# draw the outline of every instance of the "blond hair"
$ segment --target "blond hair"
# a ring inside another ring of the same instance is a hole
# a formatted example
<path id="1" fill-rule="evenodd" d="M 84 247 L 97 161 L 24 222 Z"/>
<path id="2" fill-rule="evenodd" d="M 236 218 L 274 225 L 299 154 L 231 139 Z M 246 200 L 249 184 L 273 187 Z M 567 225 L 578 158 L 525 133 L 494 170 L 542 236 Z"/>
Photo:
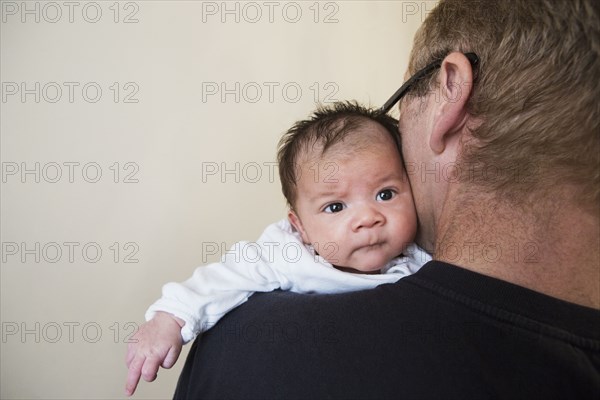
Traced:
<path id="1" fill-rule="evenodd" d="M 510 171 L 515 173 L 494 174 L 493 179 L 481 173 L 469 176 L 479 176 L 476 184 L 516 199 L 523 193 L 546 189 L 558 184 L 572 184 L 576 189 L 574 195 L 586 207 L 597 207 L 600 197 L 600 5 L 597 0 L 493 0 L 441 0 L 416 34 L 408 71 L 413 73 L 434 60 L 443 58 L 452 51 L 476 53 L 480 59 L 472 94 L 467 105 L 468 112 L 482 124 L 472 130 L 473 141 L 466 144 L 460 158 L 463 169 Z M 432 90 L 437 90 L 436 73 L 417 87 L 411 94 L 421 96 Z"/>

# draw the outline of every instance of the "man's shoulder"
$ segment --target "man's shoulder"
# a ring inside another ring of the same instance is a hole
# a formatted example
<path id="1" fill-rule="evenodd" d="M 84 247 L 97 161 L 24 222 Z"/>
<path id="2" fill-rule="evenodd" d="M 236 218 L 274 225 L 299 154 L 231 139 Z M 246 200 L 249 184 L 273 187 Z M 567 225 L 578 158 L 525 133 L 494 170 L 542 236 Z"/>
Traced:
<path id="1" fill-rule="evenodd" d="M 396 284 L 385 284 L 374 289 L 341 294 L 302 294 L 280 291 L 255 294 L 242 306 L 227 315 L 198 341 L 194 343 L 178 385 L 176 398 L 320 398 L 329 396 L 335 398 L 359 398 L 372 397 L 376 398 L 395 397 L 390 385 L 368 390 L 397 365 L 390 348 L 401 339 L 400 325 L 391 316 L 397 312 L 404 313 L 411 308 L 408 302 L 399 308 L 402 302 L 414 296 L 397 289 Z"/>
<path id="2" fill-rule="evenodd" d="M 574 361 L 598 352 L 599 340 L 580 340 L 590 332 L 576 332 L 583 319 L 595 314 L 573 307 L 560 310 L 553 301 L 521 288 L 453 266 L 434 262 L 427 264 L 417 273 L 392 284 L 385 284 L 371 290 L 331 295 L 276 292 L 255 295 L 244 305 L 226 316 L 197 342 L 189 357 L 178 387 L 178 397 L 189 398 L 482 398 L 492 393 L 497 397 L 567 397 L 580 394 L 584 397 L 600 390 L 600 366 L 592 362 L 584 369 Z M 501 302 L 502 297 L 514 297 L 531 304 L 517 308 L 521 314 L 511 311 L 511 304 Z M 540 319 L 551 317 L 556 319 L 571 318 L 553 326 Z M 514 374 L 515 365 L 526 365 L 535 364 L 535 368 L 526 367 L 518 376 Z M 561 384 L 548 384 L 548 376 L 561 376 Z M 524 379 L 529 383 L 522 387 L 517 383 Z M 575 330 L 565 337 L 565 329 Z M 594 326 L 584 327 L 591 332 Z"/>

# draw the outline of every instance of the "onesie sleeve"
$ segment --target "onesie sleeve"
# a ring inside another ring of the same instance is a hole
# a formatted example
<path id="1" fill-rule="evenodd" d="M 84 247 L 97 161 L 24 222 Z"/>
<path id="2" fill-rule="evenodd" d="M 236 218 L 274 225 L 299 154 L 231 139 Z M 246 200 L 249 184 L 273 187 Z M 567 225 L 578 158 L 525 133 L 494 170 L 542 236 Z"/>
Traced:
<path id="1" fill-rule="evenodd" d="M 190 278 L 180 283 L 171 282 L 163 285 L 161 298 L 149 307 L 145 315 L 146 320 L 151 320 L 157 311 L 167 312 L 185 321 L 182 331 L 182 338 L 184 343 L 191 341 L 200 333 L 207 330 L 229 311 L 242 304 L 255 292 L 265 292 L 277 289 L 289 289 L 285 277 L 281 276 L 273 266 L 275 259 L 275 247 L 284 240 L 278 236 L 277 224 L 273 224 L 266 229 L 257 242 L 239 242 L 232 246 L 222 257 L 221 261 L 196 268 Z"/>

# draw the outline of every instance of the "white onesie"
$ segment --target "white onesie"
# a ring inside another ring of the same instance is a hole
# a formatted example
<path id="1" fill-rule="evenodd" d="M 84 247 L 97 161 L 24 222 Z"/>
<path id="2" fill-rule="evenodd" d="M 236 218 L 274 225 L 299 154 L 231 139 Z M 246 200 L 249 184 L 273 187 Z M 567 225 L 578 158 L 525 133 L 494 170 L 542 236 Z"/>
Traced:
<path id="1" fill-rule="evenodd" d="M 267 227 L 257 242 L 238 242 L 223 256 L 221 262 L 210 264 L 196 268 L 191 278 L 181 283 L 168 283 L 162 287 L 162 297 L 149 307 L 145 315 L 146 320 L 150 320 L 158 310 L 166 312 L 186 321 L 181 333 L 184 344 L 191 341 L 200 333 L 207 330 L 228 312 L 243 303 L 255 292 L 266 292 L 278 289 L 302 293 L 336 293 L 370 289 L 385 283 L 392 283 L 417 271 L 422 265 L 431 260 L 431 256 L 415 244 L 409 245 L 403 255 L 392 260 L 382 268 L 382 274 L 366 274 L 343 272 L 334 267 L 315 252 L 313 248 L 302 243 L 301 237 L 287 220 L 282 220 Z"/>

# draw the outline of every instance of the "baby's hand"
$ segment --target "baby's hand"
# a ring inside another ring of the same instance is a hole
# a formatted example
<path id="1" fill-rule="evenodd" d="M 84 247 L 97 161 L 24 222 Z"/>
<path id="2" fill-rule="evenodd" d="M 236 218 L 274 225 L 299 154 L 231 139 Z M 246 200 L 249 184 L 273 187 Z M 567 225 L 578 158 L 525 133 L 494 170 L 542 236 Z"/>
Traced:
<path id="1" fill-rule="evenodd" d="M 129 343 L 126 358 L 126 364 L 129 370 L 128 372 L 126 386 L 126 395 L 129 396 L 134 393 L 141 376 L 145 381 L 150 382 L 155 381 L 159 367 L 160 366 L 167 369 L 172 367 L 178 359 L 182 346 L 181 329 L 186 322 L 170 314 L 162 312 L 157 312 L 151 320 L 141 325 L 139 329 L 133 337 L 133 341 Z"/>

